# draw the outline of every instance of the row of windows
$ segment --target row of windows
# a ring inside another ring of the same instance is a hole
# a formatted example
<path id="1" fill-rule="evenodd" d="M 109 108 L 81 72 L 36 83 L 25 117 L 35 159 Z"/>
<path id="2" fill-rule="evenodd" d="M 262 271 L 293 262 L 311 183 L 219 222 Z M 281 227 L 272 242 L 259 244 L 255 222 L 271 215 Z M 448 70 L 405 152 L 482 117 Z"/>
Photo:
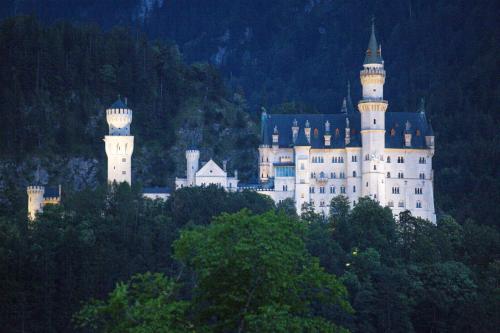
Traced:
<path id="1" fill-rule="evenodd" d="M 330 178 L 332 179 L 336 179 L 337 178 L 337 174 L 335 172 L 331 172 L 330 174 Z M 324 179 L 326 178 L 326 174 L 324 172 L 320 172 L 319 177 L 320 179 Z M 340 172 L 338 176 L 339 176 L 340 179 L 344 179 L 345 178 L 345 174 L 344 172 Z M 311 178 L 313 179 L 317 178 L 317 176 L 316 172 L 311 172 Z M 352 173 L 355 174 L 355 171 Z M 356 177 L 355 175 L 352 176 Z"/>
<path id="2" fill-rule="evenodd" d="M 400 194 L 400 188 L 398 187 L 392 187 L 392 194 Z M 424 194 L 423 193 L 423 188 L 415 188 L 415 194 L 420 195 Z"/>
<path id="3" fill-rule="evenodd" d="M 334 186 L 330 186 L 329 191 L 330 194 L 336 194 L 336 187 Z M 322 186 L 320 187 L 319 188 L 319 193 L 321 194 L 325 194 L 325 188 L 326 187 Z M 345 186 L 341 186 L 340 189 L 340 193 L 344 194 L 346 193 L 346 189 Z M 309 189 L 309 193 L 312 194 L 316 193 L 315 192 L 315 187 L 311 186 Z M 356 192 L 356 186 L 353 186 L 353 192 Z"/>
<path id="4" fill-rule="evenodd" d="M 321 156 L 313 156 L 312 159 L 312 163 L 324 163 L 324 158 Z"/>
<path id="5" fill-rule="evenodd" d="M 398 204 L 398 208 L 404 208 L 405 206 L 405 205 L 404 201 L 399 201 Z M 416 204 L 416 208 L 422 208 L 422 204 L 421 201 L 417 201 Z M 394 203 L 391 201 L 388 202 L 388 207 L 394 207 Z"/>
<path id="6" fill-rule="evenodd" d="M 402 172 L 398 172 L 398 177 L 399 179 L 403 179 L 404 177 L 404 173 Z M 420 173 L 419 175 L 419 179 L 425 179 L 425 173 Z M 387 172 L 387 178 L 391 178 L 391 173 L 389 172 Z"/>

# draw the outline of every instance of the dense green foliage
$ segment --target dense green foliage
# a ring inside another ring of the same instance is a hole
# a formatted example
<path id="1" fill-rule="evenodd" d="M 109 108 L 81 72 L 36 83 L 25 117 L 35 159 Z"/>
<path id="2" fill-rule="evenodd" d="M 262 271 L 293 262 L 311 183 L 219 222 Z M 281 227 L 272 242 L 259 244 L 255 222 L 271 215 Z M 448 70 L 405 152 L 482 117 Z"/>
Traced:
<path id="1" fill-rule="evenodd" d="M 128 284 L 119 284 L 109 297 L 105 305 L 100 302 L 89 303 L 78 316 L 84 326 L 95 326 L 101 332 L 153 332 L 155 327 L 161 327 L 160 331 L 167 331 L 179 323 L 187 330 L 206 332 L 341 332 L 328 318 L 328 308 L 347 313 L 352 310 L 346 300 L 346 290 L 334 276 L 325 272 L 319 265 L 317 259 L 311 257 L 307 251 L 302 236 L 305 229 L 300 222 L 272 212 L 261 215 L 250 216 L 246 210 L 236 214 L 225 214 L 215 219 L 211 225 L 183 232 L 175 245 L 175 256 L 183 265 L 183 271 L 192 272 L 194 283 L 188 301 L 172 299 L 170 304 L 159 297 L 173 295 L 173 283 L 157 276 L 153 282 L 150 275 L 136 277 Z M 164 304 L 160 310 L 163 316 L 156 315 L 152 321 L 148 312 L 151 301 L 159 299 L 155 304 Z M 127 289 L 143 290 L 142 294 L 128 296 Z M 176 305 L 178 306 L 176 316 L 171 315 Z M 137 317 L 135 309 L 142 307 Z M 153 291 L 155 296 L 146 293 Z"/>
<path id="2" fill-rule="evenodd" d="M 498 287 L 500 236 L 494 228 L 478 225 L 469 221 L 462 226 L 449 217 L 441 219 L 434 225 L 405 213 L 395 222 L 389 210 L 368 199 L 363 199 L 351 210 L 345 197 L 337 197 L 332 202 L 332 217 L 327 219 L 306 209 L 299 218 L 286 201 L 275 208 L 269 199 L 252 192 L 228 193 L 216 187 L 177 190 L 167 202 L 144 200 L 138 188 L 130 188 L 124 184 L 112 189 L 102 188 L 69 194 L 62 206 L 48 206 L 32 225 L 23 217 L 1 218 L 0 223 L 0 325 L 8 332 L 73 332 L 80 325 L 108 332 L 147 332 L 148 328 L 167 327 L 181 331 L 187 327 L 191 330 L 232 331 L 241 326 L 244 332 L 265 331 L 309 331 L 327 332 L 334 329 L 333 322 L 354 332 L 392 331 L 397 332 L 493 332 L 498 325 L 500 294 Z M 355 312 L 349 314 L 346 298 Z M 191 211 L 185 208 L 197 200 Z M 86 308 L 81 303 L 92 300 Z M 346 285 L 347 297 L 342 286 Z"/>

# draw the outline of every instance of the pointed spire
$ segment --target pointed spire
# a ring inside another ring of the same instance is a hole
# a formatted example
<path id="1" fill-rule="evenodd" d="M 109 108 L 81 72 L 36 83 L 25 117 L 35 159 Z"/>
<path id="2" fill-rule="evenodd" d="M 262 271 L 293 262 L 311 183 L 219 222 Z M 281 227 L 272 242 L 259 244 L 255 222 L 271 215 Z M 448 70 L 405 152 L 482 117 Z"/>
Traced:
<path id="1" fill-rule="evenodd" d="M 267 120 L 268 118 L 266 110 L 264 107 L 261 107 L 261 112 L 262 110 L 261 117 L 261 136 L 262 144 L 267 145 L 269 144 L 269 138 L 267 126 Z"/>
<path id="2" fill-rule="evenodd" d="M 351 113 L 355 111 L 351 96 L 351 89 L 350 82 L 348 79 L 347 86 L 347 113 Z"/>
<path id="3" fill-rule="evenodd" d="M 371 64 L 383 64 L 383 62 L 381 54 L 381 47 L 377 42 L 375 34 L 375 27 L 374 20 L 375 22 L 374 16 L 372 19 L 371 34 L 364 62 L 364 65 Z"/>
<path id="4" fill-rule="evenodd" d="M 341 109 L 341 113 L 346 114 L 347 114 L 347 109 L 346 98 L 344 97 Z"/>
<path id="5" fill-rule="evenodd" d="M 422 97 L 420 100 L 420 102 L 418 108 L 418 112 L 422 113 L 420 114 L 425 114 L 425 99 Z"/>

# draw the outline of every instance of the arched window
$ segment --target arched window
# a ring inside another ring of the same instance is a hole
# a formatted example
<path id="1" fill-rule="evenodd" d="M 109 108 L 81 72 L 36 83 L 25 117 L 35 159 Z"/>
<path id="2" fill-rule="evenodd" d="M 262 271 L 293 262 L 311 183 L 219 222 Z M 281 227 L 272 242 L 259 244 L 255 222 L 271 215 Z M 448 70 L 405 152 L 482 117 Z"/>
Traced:
<path id="1" fill-rule="evenodd" d="M 373 119 L 373 123 L 375 126 L 376 123 L 376 119 Z"/>
<path id="2" fill-rule="evenodd" d="M 391 176 L 390 172 L 387 172 L 387 178 L 391 178 Z"/>
<path id="3" fill-rule="evenodd" d="M 353 177 L 356 177 L 357 175 L 356 171 L 353 171 Z"/>
<path id="4" fill-rule="evenodd" d="M 391 163 L 391 159 L 390 156 L 387 156 L 387 163 Z"/>

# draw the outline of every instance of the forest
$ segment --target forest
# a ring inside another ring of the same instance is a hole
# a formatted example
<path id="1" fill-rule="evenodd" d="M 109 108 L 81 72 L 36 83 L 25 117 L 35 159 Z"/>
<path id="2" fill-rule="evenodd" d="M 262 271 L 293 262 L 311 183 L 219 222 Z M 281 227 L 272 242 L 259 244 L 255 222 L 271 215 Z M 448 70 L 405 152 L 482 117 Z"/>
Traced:
<path id="1" fill-rule="evenodd" d="M 332 200 L 330 217 L 326 219 L 307 207 L 297 216 L 292 202 L 285 201 L 277 206 L 268 198 L 252 192 L 229 193 L 215 186 L 177 190 L 167 201 L 143 199 L 139 185 L 130 188 L 126 183 L 113 187 L 101 186 L 72 194 L 60 205 L 47 207 L 34 223 L 27 223 L 25 217 L 0 218 L 0 321 L 5 332 L 371 332 L 494 332 L 500 323 L 498 279 L 500 268 L 498 260 L 500 236 L 495 228 L 470 222 L 460 226 L 450 215 L 439 219 L 436 225 L 403 212 L 396 221 L 390 210 L 364 198 L 351 210 L 346 197 L 338 196 Z"/>

